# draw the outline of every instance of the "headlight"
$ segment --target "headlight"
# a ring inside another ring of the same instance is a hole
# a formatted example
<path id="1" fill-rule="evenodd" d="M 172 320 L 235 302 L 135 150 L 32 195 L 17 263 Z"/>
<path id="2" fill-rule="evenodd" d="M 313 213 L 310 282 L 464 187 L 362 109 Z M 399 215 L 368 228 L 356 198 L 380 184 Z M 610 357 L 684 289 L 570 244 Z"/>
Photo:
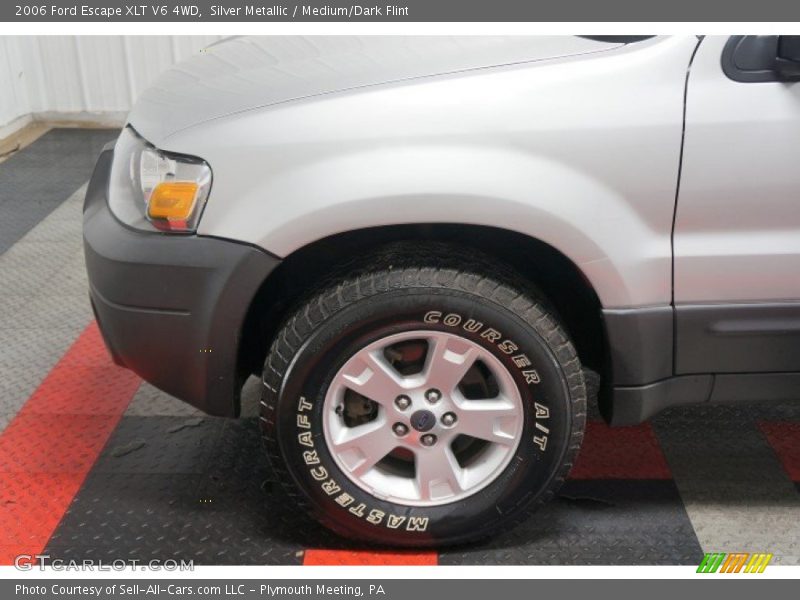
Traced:
<path id="1" fill-rule="evenodd" d="M 163 152 L 150 145 L 131 128 L 126 126 L 115 145 L 109 192 L 109 206 L 116 217 L 129 226 L 141 229 L 189 233 L 195 232 L 210 190 L 212 177 L 210 168 L 205 162 L 197 158 Z"/>

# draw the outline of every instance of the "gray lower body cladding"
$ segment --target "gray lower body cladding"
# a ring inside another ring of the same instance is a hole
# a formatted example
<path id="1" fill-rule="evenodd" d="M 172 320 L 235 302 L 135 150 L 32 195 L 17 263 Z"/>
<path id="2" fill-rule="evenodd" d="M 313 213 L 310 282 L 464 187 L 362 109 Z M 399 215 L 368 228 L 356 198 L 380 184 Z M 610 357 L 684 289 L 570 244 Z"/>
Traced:
<path id="1" fill-rule="evenodd" d="M 800 303 L 760 304 L 681 305 L 652 308 L 603 311 L 609 348 L 612 385 L 604 416 L 614 425 L 632 425 L 648 419 L 667 407 L 689 404 L 752 401 L 800 400 Z"/>
<path id="2" fill-rule="evenodd" d="M 243 322 L 253 298 L 262 283 L 280 260 L 252 246 L 231 241 L 187 235 L 168 235 L 135 231 L 121 224 L 110 212 L 107 202 L 108 178 L 113 151 L 107 148 L 100 157 L 88 189 L 84 210 L 84 244 L 92 304 L 105 341 L 115 361 L 161 389 L 213 415 L 236 416 L 238 409 L 238 398 L 244 374 L 238 372 L 238 352 Z"/>

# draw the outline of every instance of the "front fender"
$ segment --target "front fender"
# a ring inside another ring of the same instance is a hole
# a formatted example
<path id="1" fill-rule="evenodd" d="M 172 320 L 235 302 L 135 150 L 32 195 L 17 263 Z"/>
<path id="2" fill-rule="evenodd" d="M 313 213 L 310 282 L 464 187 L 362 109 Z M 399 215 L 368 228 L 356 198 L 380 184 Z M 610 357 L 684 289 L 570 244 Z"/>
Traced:
<path id="1" fill-rule="evenodd" d="M 282 258 L 310 243 L 333 234 L 370 227 L 418 223 L 442 223 L 483 225 L 519 232 L 549 244 L 570 258 L 584 273 L 594 287 L 604 306 L 624 306 L 652 303 L 666 297 L 670 268 L 668 231 L 655 232 L 619 191 L 567 164 L 502 149 L 436 145 L 420 148 L 410 147 L 366 151 L 334 156 L 276 173 L 261 184 L 239 192 L 236 200 L 204 233 L 247 240 Z M 267 204 L 262 198 L 276 199 Z"/>
<path id="2" fill-rule="evenodd" d="M 165 140 L 165 149 L 202 156 L 215 172 L 212 190 L 198 233 L 253 243 L 282 258 L 323 237 L 367 227 L 420 223 L 476 224 L 510 230 L 541 240 L 571 259 L 591 282 L 605 309 L 669 304 L 671 297 L 671 232 L 683 118 L 683 97 L 686 69 L 697 39 L 692 37 L 658 39 L 609 52 L 446 75 L 321 95 L 209 121 L 179 132 Z"/>

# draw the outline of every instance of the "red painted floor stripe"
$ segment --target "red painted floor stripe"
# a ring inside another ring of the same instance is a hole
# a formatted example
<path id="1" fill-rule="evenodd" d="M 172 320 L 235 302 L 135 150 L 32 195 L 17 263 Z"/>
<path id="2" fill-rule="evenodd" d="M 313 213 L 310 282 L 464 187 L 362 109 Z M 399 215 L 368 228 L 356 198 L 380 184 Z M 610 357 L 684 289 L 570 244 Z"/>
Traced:
<path id="1" fill-rule="evenodd" d="M 367 566 L 398 566 L 419 565 L 426 566 L 438 564 L 438 555 L 435 551 L 421 552 L 362 551 L 338 550 L 312 550 L 305 550 L 303 564 L 314 566 L 342 566 L 346 565 Z"/>
<path id="2" fill-rule="evenodd" d="M 105 349 L 96 323 L 91 323 L 81 334 L 23 406 L 0 436 L 0 565 L 12 564 L 16 555 L 41 553 L 141 383 L 136 375 L 113 364 Z"/>
<path id="3" fill-rule="evenodd" d="M 800 482 L 800 423 L 794 422 L 760 422 L 758 426 L 777 455 L 782 464 L 785 471 L 793 481 Z"/>
<path id="4" fill-rule="evenodd" d="M 585 438 L 578 457 L 569 477 L 575 479 L 672 479 L 672 474 L 652 427 L 648 424 L 632 427 L 609 428 L 604 422 L 590 421 L 587 425 Z"/>

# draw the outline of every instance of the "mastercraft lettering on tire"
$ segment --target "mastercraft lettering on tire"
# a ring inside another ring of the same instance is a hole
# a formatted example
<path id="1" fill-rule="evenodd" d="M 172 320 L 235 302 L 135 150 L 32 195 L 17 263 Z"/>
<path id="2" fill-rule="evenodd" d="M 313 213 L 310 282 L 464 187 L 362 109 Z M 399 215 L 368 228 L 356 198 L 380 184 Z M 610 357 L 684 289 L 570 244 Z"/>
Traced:
<path id="1" fill-rule="evenodd" d="M 395 245 L 357 272 L 344 273 L 301 306 L 277 335 L 264 370 L 263 428 L 273 464 L 295 476 L 285 480 L 310 499 L 324 524 L 351 537 L 395 545 L 430 545 L 479 538 L 512 525 L 542 500 L 549 498 L 565 477 L 582 436 L 586 398 L 585 384 L 572 345 L 532 288 L 501 265 L 466 248 L 457 249 L 439 244 L 420 244 L 414 251 Z M 534 383 L 515 362 L 523 357 L 539 370 Z M 472 314 L 472 331 L 453 327 L 461 314 Z M 441 313 L 449 316 L 438 322 L 432 315 Z"/>
<path id="2" fill-rule="evenodd" d="M 637 425 L 672 405 L 795 398 L 799 376 L 800 254 L 775 250 L 777 235 L 796 237 L 800 103 L 787 100 L 800 63 L 799 36 L 379 37 L 225 39 L 164 73 L 137 101 L 119 138 L 102 152 L 86 194 L 83 233 L 92 305 L 111 357 L 162 390 L 214 416 L 236 417 L 244 380 L 261 377 L 260 429 L 265 449 L 287 501 L 349 539 L 395 547 L 435 547 L 487 538 L 515 527 L 555 495 L 568 475 L 583 440 L 589 398 L 610 425 Z M 770 194 L 753 193 L 758 181 L 770 181 Z M 660 464 L 641 472 L 664 473 Z"/>

